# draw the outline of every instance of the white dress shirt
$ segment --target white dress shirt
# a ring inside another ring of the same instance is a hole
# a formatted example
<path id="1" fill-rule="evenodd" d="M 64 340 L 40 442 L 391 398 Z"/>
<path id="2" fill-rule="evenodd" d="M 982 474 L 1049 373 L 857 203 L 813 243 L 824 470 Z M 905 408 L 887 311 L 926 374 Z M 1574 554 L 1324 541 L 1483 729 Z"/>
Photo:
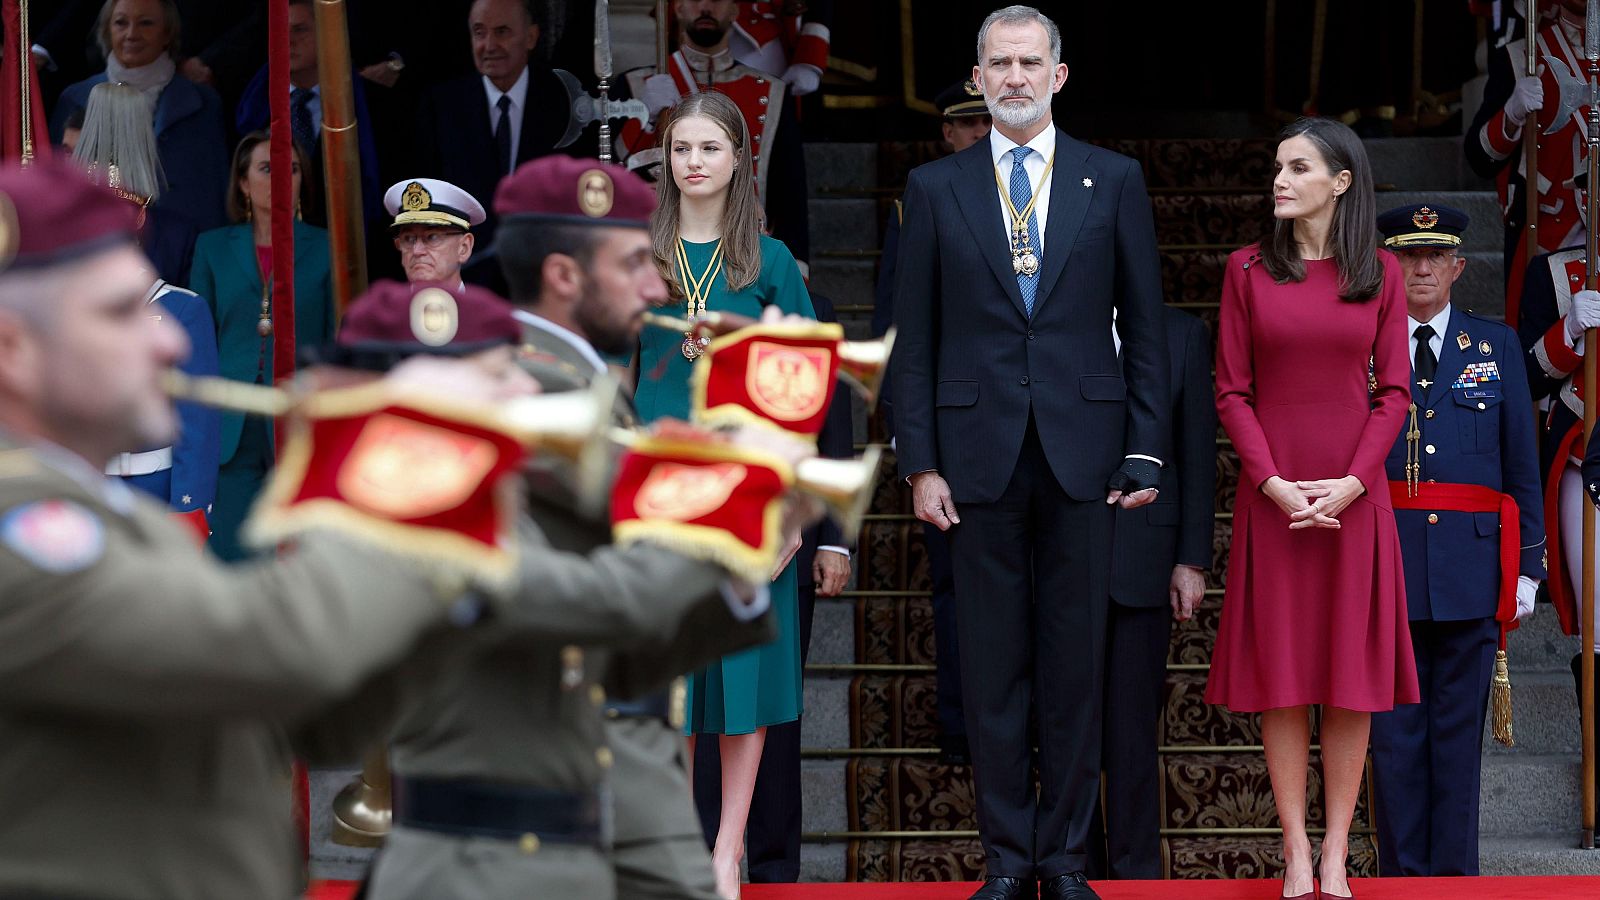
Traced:
<path id="1" fill-rule="evenodd" d="M 1056 149 L 1056 129 L 1052 122 L 1026 144 L 1032 151 L 1023 162 L 1033 192 L 1039 196 L 1032 211 L 1036 218 L 1041 258 L 1046 250 L 1045 239 L 1047 232 L 1050 190 L 1054 175 L 1053 166 L 1050 176 L 1044 177 L 1045 170 Z M 1000 196 L 1002 215 L 1007 233 L 1007 246 L 1010 247 L 1010 233 L 1012 224 L 1007 203 L 1014 160 L 1011 152 L 1020 145 L 1005 136 L 997 129 L 991 129 L 989 136 L 991 154 L 999 180 L 996 189 Z"/>
<path id="2" fill-rule="evenodd" d="M 485 75 L 482 80 L 489 104 L 489 134 L 493 135 L 498 124 L 500 115 L 498 104 L 502 96 L 508 96 L 512 102 L 506 114 L 510 117 L 510 129 L 511 157 L 513 168 L 518 157 L 523 116 L 526 109 L 526 100 L 529 82 L 529 69 L 525 66 L 515 83 L 506 91 L 500 91 Z"/>
<path id="3" fill-rule="evenodd" d="M 1447 303 L 1440 313 L 1426 323 L 1417 321 L 1409 315 L 1407 316 L 1408 338 L 1408 347 L 1411 360 L 1415 360 L 1418 341 L 1415 336 L 1416 329 L 1425 323 L 1433 328 L 1434 334 L 1429 343 L 1436 360 L 1441 359 L 1444 342 L 1451 310 L 1451 306 Z"/>

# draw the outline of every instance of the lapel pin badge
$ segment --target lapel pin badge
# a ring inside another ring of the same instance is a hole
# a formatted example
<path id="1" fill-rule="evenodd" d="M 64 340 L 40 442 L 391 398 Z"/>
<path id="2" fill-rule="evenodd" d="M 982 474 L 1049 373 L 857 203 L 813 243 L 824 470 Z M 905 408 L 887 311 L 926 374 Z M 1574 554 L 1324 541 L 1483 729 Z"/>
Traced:
<path id="1" fill-rule="evenodd" d="M 1459 332 L 1456 341 L 1460 350 L 1465 351 L 1470 347 L 1472 342 L 1469 336 L 1464 332 Z"/>
<path id="2" fill-rule="evenodd" d="M 1085 177 L 1082 181 L 1083 186 L 1092 188 L 1094 184 L 1092 178 Z"/>
<path id="3" fill-rule="evenodd" d="M 1486 357 L 1492 355 L 1492 345 L 1486 340 L 1479 342 L 1478 348 L 1481 354 Z"/>

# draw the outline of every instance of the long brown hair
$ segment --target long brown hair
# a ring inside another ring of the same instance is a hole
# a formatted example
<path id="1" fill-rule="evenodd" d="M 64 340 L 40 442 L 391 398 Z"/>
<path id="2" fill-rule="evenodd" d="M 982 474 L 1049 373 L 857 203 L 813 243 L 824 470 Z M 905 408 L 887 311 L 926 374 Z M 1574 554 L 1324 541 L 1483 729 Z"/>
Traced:
<path id="1" fill-rule="evenodd" d="M 671 170 L 672 130 L 678 122 L 691 117 L 705 118 L 719 125 L 734 146 L 736 165 L 728 188 L 729 194 L 721 224 L 722 267 L 728 290 L 736 292 L 752 284 L 759 275 L 761 262 L 760 240 L 762 229 L 761 211 L 755 193 L 749 134 L 742 113 L 731 99 L 715 91 L 703 91 L 684 97 L 660 129 L 660 147 L 665 158 L 664 170 L 657 184 L 658 204 L 651 217 L 650 228 L 656 265 L 663 278 L 678 296 L 686 295 L 676 271 L 676 254 L 679 237 L 681 193 Z"/>
<path id="2" fill-rule="evenodd" d="M 1383 268 L 1377 253 L 1375 198 L 1371 168 L 1364 146 L 1352 129 L 1337 120 L 1319 117 L 1305 117 L 1291 123 L 1279 134 L 1279 143 L 1302 135 L 1314 145 L 1333 175 L 1346 170 L 1351 173 L 1351 184 L 1335 203 L 1330 230 L 1330 242 L 1339 273 L 1339 297 L 1348 301 L 1363 301 L 1373 298 L 1382 286 Z M 1294 239 L 1294 221 L 1289 219 L 1277 219 L 1270 236 L 1261 242 L 1262 260 L 1270 275 L 1279 283 L 1305 280 L 1305 267 Z"/>

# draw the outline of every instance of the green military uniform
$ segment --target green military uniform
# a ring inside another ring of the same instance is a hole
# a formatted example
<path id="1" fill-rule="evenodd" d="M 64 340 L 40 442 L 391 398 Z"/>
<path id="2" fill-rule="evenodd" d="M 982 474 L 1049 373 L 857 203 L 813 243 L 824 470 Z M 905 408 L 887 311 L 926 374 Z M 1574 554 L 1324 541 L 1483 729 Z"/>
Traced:
<path id="1" fill-rule="evenodd" d="M 658 714 L 661 702 L 617 705 L 607 711 L 607 739 L 617 759 L 609 778 L 615 795 L 615 863 L 619 897 L 629 898 L 715 898 L 715 880 L 696 813 L 686 765 L 681 710 L 671 717 Z M 549 330 L 555 326 L 538 327 L 526 313 L 519 313 L 525 336 L 519 353 L 525 367 L 549 390 L 584 388 L 601 370 L 571 342 L 577 337 Z M 631 424 L 636 418 L 630 401 L 620 397 L 613 421 Z M 681 687 L 674 685 L 672 707 L 681 707 Z M 694 666 L 687 666 L 673 675 L 689 671 Z M 722 650 L 739 649 L 731 643 Z"/>
<path id="2" fill-rule="evenodd" d="M 493 805 L 513 796 L 570 807 L 590 801 L 603 819 L 610 804 L 602 788 L 615 758 L 602 731 L 600 709 L 610 691 L 626 697 L 660 685 L 677 673 L 722 652 L 722 634 L 750 644 L 771 636 L 767 616 L 737 625 L 728 601 L 717 590 L 727 577 L 720 568 L 646 546 L 599 546 L 586 556 L 546 544 L 542 552 L 527 552 L 528 543 L 544 539 L 536 527 L 524 524 L 523 584 L 538 587 L 498 614 L 493 628 L 501 640 L 471 661 L 446 687 L 405 712 L 393 734 L 391 761 L 396 780 L 396 825 L 376 862 L 370 886 L 372 900 L 523 897 L 535 885 L 539 896 L 598 898 L 614 897 L 610 862 L 605 852 L 609 829 L 600 825 L 589 838 L 573 840 L 531 829 L 521 834 L 482 834 L 460 822 L 412 823 L 405 798 L 413 786 L 454 797 L 488 797 Z"/>
<path id="3" fill-rule="evenodd" d="M 82 459 L 58 448 L 21 446 L 0 436 L 0 810 L 0 896 L 116 897 L 131 900 L 283 900 L 295 894 L 302 874 L 291 814 L 289 729 L 318 731 L 310 713 L 358 690 L 374 672 L 397 663 L 445 617 L 446 600 L 386 554 L 318 535 L 279 561 L 225 567 L 203 552 L 191 531 L 172 522 L 165 509 L 107 480 Z M 347 747 L 329 731 L 314 743 Z"/>

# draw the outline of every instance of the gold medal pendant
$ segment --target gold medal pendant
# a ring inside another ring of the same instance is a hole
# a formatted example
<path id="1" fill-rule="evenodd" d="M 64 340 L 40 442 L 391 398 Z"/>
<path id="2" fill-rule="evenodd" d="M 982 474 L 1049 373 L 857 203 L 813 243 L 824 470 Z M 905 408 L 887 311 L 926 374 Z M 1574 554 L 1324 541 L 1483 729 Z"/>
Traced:
<path id="1" fill-rule="evenodd" d="M 1030 277 L 1035 275 L 1038 270 L 1038 262 L 1037 258 L 1030 249 L 1022 253 L 1016 261 L 1016 268 L 1022 275 Z"/>
<path id="2" fill-rule="evenodd" d="M 686 334 L 681 345 L 681 351 L 683 356 L 690 361 L 694 361 L 703 354 L 704 350 L 701 341 L 692 335 Z"/>

